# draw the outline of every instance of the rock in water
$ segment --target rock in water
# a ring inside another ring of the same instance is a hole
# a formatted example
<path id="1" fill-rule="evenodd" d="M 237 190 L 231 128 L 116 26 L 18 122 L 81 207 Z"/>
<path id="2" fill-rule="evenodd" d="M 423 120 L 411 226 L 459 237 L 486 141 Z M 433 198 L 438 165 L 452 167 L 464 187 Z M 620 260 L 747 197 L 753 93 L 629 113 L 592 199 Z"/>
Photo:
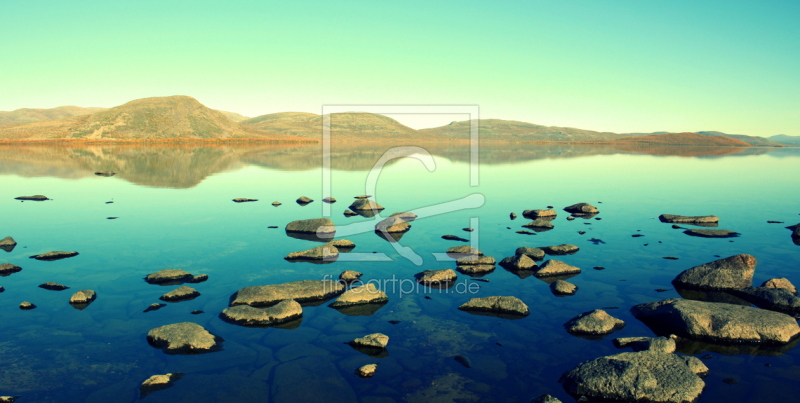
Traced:
<path id="1" fill-rule="evenodd" d="M 47 197 L 48 196 L 40 195 L 35 195 L 31 196 L 20 196 L 15 198 L 16 200 L 29 201 L 41 201 L 52 200 Z"/>
<path id="2" fill-rule="evenodd" d="M 469 275 L 474 277 L 478 277 L 489 273 L 495 270 L 495 265 L 459 265 L 456 269 L 458 272 Z"/>
<path id="3" fill-rule="evenodd" d="M 540 267 L 533 275 L 537 277 L 562 276 L 560 275 L 578 274 L 582 271 L 580 268 L 567 264 L 561 261 L 551 259 L 543 263 Z"/>
<path id="4" fill-rule="evenodd" d="M 713 215 L 701 216 L 686 216 L 667 214 L 662 214 L 658 217 L 660 221 L 666 223 L 680 223 L 695 224 L 699 223 L 704 224 L 719 223 L 719 218 Z"/>
<path id="5" fill-rule="evenodd" d="M 472 368 L 472 364 L 470 359 L 468 357 L 460 355 L 455 355 L 454 360 L 463 366 L 467 368 Z"/>
<path id="6" fill-rule="evenodd" d="M 139 395 L 140 399 L 153 392 L 166 389 L 173 386 L 174 382 L 180 379 L 183 375 L 183 373 L 169 373 L 161 375 L 154 375 L 150 377 L 141 384 L 139 388 Z"/>
<path id="7" fill-rule="evenodd" d="M 512 211 L 509 215 L 509 218 L 512 220 L 516 219 L 518 215 L 513 212 Z"/>
<path id="8" fill-rule="evenodd" d="M 166 306 L 166 304 L 160 303 L 154 303 L 150 305 L 142 312 L 147 312 L 154 311 L 160 309 L 165 306 Z"/>
<path id="9" fill-rule="evenodd" d="M 557 280 L 550 284 L 551 292 L 556 295 L 573 295 L 578 291 L 578 287 L 571 283 L 563 280 Z"/>
<path id="10" fill-rule="evenodd" d="M 532 399 L 530 403 L 561 403 L 563 402 L 559 399 L 548 394 L 544 394 L 536 397 Z"/>
<path id="11" fill-rule="evenodd" d="M 363 274 L 359 272 L 350 270 L 347 270 L 340 273 L 339 278 L 340 281 L 348 283 L 353 282 L 360 279 L 360 278 Z"/>
<path id="12" fill-rule="evenodd" d="M 585 396 L 591 399 L 606 399 L 610 401 L 633 402 L 640 401 L 674 403 L 694 402 L 702 392 L 706 383 L 697 375 L 709 372 L 706 366 L 695 357 L 683 357 L 678 355 L 647 351 L 629 352 L 599 358 L 582 363 L 563 374 L 560 380 L 566 391 L 577 398 Z"/>
<path id="13" fill-rule="evenodd" d="M 258 201 L 258 199 L 242 198 L 236 198 L 231 200 L 237 203 L 250 202 L 254 202 Z"/>
<path id="14" fill-rule="evenodd" d="M 552 219 L 557 216 L 557 211 L 550 209 L 535 209 L 531 210 L 523 210 L 523 217 L 535 220 L 535 219 L 545 217 Z"/>
<path id="15" fill-rule="evenodd" d="M 532 270 L 536 270 L 540 267 L 527 255 L 523 254 L 518 254 L 511 257 L 507 257 L 500 261 L 500 265 L 505 268 L 513 271 Z"/>
<path id="16" fill-rule="evenodd" d="M 589 312 L 586 312 L 571 319 L 564 325 L 569 333 L 593 335 L 603 335 L 625 327 L 625 322 L 610 315 L 604 310 L 597 309 Z"/>
<path id="17" fill-rule="evenodd" d="M 191 283 L 199 283 L 204 282 L 208 280 L 208 275 L 206 274 L 199 274 L 191 277 L 190 279 L 186 280 L 186 282 Z"/>
<path id="18" fill-rule="evenodd" d="M 554 228 L 554 224 L 549 220 L 541 218 L 538 218 L 522 226 L 526 228 L 539 229 L 550 229 Z"/>
<path id="19" fill-rule="evenodd" d="M 28 310 L 35 309 L 37 306 L 34 304 L 27 301 L 22 301 L 24 302 L 20 303 L 19 308 L 22 310 Z"/>
<path id="20" fill-rule="evenodd" d="M 116 173 L 112 171 L 98 171 L 94 173 L 95 175 L 103 177 L 110 177 L 116 175 Z"/>
<path id="21" fill-rule="evenodd" d="M 277 201 L 273 201 L 275 202 L 271 203 L 273 207 L 274 206 L 276 207 L 282 205 L 282 203 Z"/>
<path id="22" fill-rule="evenodd" d="M 455 281 L 457 277 L 456 273 L 451 269 L 443 269 L 441 270 L 427 270 L 417 274 L 416 277 L 418 282 L 428 285 L 436 285 L 444 283 L 449 283 Z"/>
<path id="23" fill-rule="evenodd" d="M 331 238 L 335 235 L 336 229 L 333 222 L 328 218 L 320 218 L 318 219 L 313 219 L 292 221 L 285 227 L 285 231 L 304 234 L 314 234 L 321 238 Z"/>
<path id="24" fill-rule="evenodd" d="M 385 348 L 388 344 L 389 340 L 389 336 L 379 333 L 374 333 L 352 340 L 349 344 L 357 346 L 377 348 Z"/>
<path id="25" fill-rule="evenodd" d="M 375 303 L 384 303 L 388 301 L 388 297 L 385 292 L 380 290 L 372 283 L 367 283 L 366 285 L 352 288 L 346 291 L 337 298 L 330 306 L 335 308 L 356 305 Z"/>
<path id="26" fill-rule="evenodd" d="M 516 255 L 526 255 L 534 260 L 540 260 L 544 259 L 545 255 L 545 251 L 539 248 L 527 247 L 518 247 L 515 252 Z"/>
<path id="27" fill-rule="evenodd" d="M 478 249 L 471 246 L 465 245 L 461 245 L 459 246 L 451 247 L 447 249 L 446 254 L 451 257 L 457 259 L 462 257 L 475 256 L 483 256 L 484 254 Z"/>
<path id="28" fill-rule="evenodd" d="M 171 324 L 152 329 L 147 333 L 147 339 L 150 344 L 157 348 L 162 348 L 167 354 L 192 354 L 210 352 L 220 349 L 218 343 L 219 337 L 213 335 L 200 325 L 190 322 L 183 322 L 181 323 Z"/>
<path id="29" fill-rule="evenodd" d="M 349 207 L 350 210 L 355 211 L 371 210 L 378 211 L 384 210 L 384 207 L 373 201 L 368 199 L 356 199 Z"/>
<path id="30" fill-rule="evenodd" d="M 308 250 L 289 253 L 284 259 L 291 261 L 299 260 L 332 262 L 338 259 L 339 253 L 338 248 L 328 244 L 326 244 Z"/>
<path id="31" fill-rule="evenodd" d="M 8 236 L 0 240 L 0 249 L 2 249 L 6 251 L 7 252 L 11 252 L 16 247 L 17 243 L 11 236 Z"/>
<path id="32" fill-rule="evenodd" d="M 596 207 L 590 204 L 586 203 L 578 203 L 565 207 L 564 210 L 572 214 L 579 215 L 596 214 L 600 212 Z"/>
<path id="33" fill-rule="evenodd" d="M 777 288 L 782 288 L 787 290 L 794 295 L 798 294 L 796 287 L 786 278 L 776 278 L 774 279 L 770 279 L 764 282 L 760 287 Z"/>
<path id="34" fill-rule="evenodd" d="M 547 254 L 550 255 L 569 255 L 577 253 L 579 251 L 579 247 L 575 245 L 567 244 L 561 244 L 561 245 L 538 247 L 542 250 Z"/>
<path id="35" fill-rule="evenodd" d="M 476 255 L 469 255 L 460 257 L 456 260 L 456 264 L 461 266 L 470 265 L 494 265 L 496 262 L 494 258 L 488 256 Z"/>
<path id="36" fill-rule="evenodd" d="M 467 239 L 456 236 L 455 235 L 447 234 L 448 235 L 444 235 L 440 238 L 447 240 L 450 240 L 464 242 L 469 242 L 469 240 Z"/>
<path id="37" fill-rule="evenodd" d="M 81 290 L 74 293 L 70 298 L 69 303 L 73 305 L 87 305 L 92 302 L 96 299 L 96 293 L 92 290 Z"/>
<path id="38" fill-rule="evenodd" d="M 30 257 L 37 260 L 44 260 L 46 261 L 57 260 L 76 256 L 80 253 L 72 251 L 52 251 L 47 253 L 36 255 Z"/>
<path id="39" fill-rule="evenodd" d="M 182 282 L 192 278 L 192 274 L 183 270 L 179 269 L 164 269 L 158 271 L 154 273 L 149 274 L 145 277 L 145 281 L 152 284 L 156 284 L 176 282 Z"/>
<path id="40" fill-rule="evenodd" d="M 193 299 L 201 295 L 196 289 L 184 285 L 159 297 L 159 299 L 172 302 Z"/>
<path id="41" fill-rule="evenodd" d="M 331 203 L 335 203 L 337 200 L 335 198 L 331 197 L 326 197 L 322 199 L 323 202 L 331 204 Z"/>
<path id="42" fill-rule="evenodd" d="M 787 343 L 800 334 L 800 328 L 794 318 L 786 314 L 740 305 L 680 299 L 667 299 L 665 300 L 637 305 L 631 308 L 632 314 L 647 324 L 653 325 L 688 338 L 727 343 L 746 343 L 750 344 L 767 343 Z"/>
<path id="43" fill-rule="evenodd" d="M 262 306 L 267 306 L 272 305 L 282 300 L 293 299 L 299 303 L 325 300 L 344 292 L 345 287 L 341 282 L 332 280 L 305 280 L 271 285 L 246 287 L 239 290 L 234 296 L 231 306 L 239 305 Z"/>
<path id="44" fill-rule="evenodd" d="M 49 290 L 58 291 L 64 290 L 69 288 L 69 287 L 53 282 L 48 282 L 41 284 L 37 287 Z"/>
<path id="45" fill-rule="evenodd" d="M 280 324 L 300 318 L 303 312 L 300 304 L 293 300 L 284 300 L 268 308 L 258 308 L 247 305 L 238 305 L 224 309 L 221 314 L 222 318 L 233 323 L 246 326 L 266 326 Z"/>
<path id="46" fill-rule="evenodd" d="M 688 288 L 707 289 L 711 290 L 734 289 L 752 286 L 752 280 L 757 262 L 756 258 L 750 255 L 745 254 L 741 254 L 721 259 L 691 268 L 679 274 L 673 281 L 674 285 Z"/>
<path id="47" fill-rule="evenodd" d="M 617 338 L 613 340 L 614 345 L 619 348 L 631 347 L 635 351 L 654 351 L 664 353 L 672 353 L 676 351 L 676 344 L 675 339 L 668 337 L 629 337 L 625 338 Z"/>
<path id="48" fill-rule="evenodd" d="M 19 266 L 8 263 L 2 263 L 4 264 L 0 264 L 0 276 L 7 276 L 13 273 L 15 273 L 20 271 L 23 269 Z"/>
<path id="49" fill-rule="evenodd" d="M 458 309 L 466 311 L 488 312 L 496 314 L 502 314 L 523 316 L 527 316 L 530 312 L 528 306 L 518 298 L 511 296 L 488 296 L 490 297 L 473 298 L 461 305 Z"/>
<path id="50" fill-rule="evenodd" d="M 727 290 L 728 293 L 732 294 L 752 303 L 757 306 L 766 309 L 775 310 L 795 314 L 800 314 L 800 299 L 788 290 L 783 288 L 755 287 L 746 287 L 741 289 L 737 289 Z"/>
<path id="51" fill-rule="evenodd" d="M 347 217 L 351 217 L 359 215 L 359 214 L 348 209 L 346 209 L 343 213 L 344 216 Z"/>
<path id="52" fill-rule="evenodd" d="M 369 364 L 361 367 L 356 370 L 356 373 L 359 377 L 364 378 L 368 378 L 373 377 L 377 369 L 378 365 L 379 364 Z"/>
<path id="53" fill-rule="evenodd" d="M 297 204 L 304 205 L 308 204 L 314 201 L 314 200 L 310 198 L 305 196 L 300 196 L 296 201 Z"/>
<path id="54" fill-rule="evenodd" d="M 722 229 L 688 229 L 683 232 L 688 235 L 693 236 L 709 238 L 723 238 L 738 237 L 740 234 L 736 232 L 728 230 Z"/>

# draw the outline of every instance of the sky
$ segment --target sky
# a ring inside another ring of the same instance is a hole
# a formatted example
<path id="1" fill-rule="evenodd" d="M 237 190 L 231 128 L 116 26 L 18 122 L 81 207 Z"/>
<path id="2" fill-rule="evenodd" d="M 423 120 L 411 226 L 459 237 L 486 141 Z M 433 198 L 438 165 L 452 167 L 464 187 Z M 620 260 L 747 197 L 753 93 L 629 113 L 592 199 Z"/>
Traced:
<path id="1" fill-rule="evenodd" d="M 68 105 L 113 107 L 138 98 L 188 94 L 209 107 L 253 116 L 284 111 L 320 112 L 328 105 L 412 105 L 478 105 L 481 118 L 508 119 L 547 125 L 616 132 L 694 131 L 707 130 L 763 136 L 779 134 L 800 135 L 800 3 L 796 0 L 746 1 L 640 1 L 428 1 L 378 2 L 332 1 L 115 1 L 3 0 L 0 9 L 0 111 Z M 408 115 L 399 120 L 415 128 L 446 125 L 454 116 Z"/>

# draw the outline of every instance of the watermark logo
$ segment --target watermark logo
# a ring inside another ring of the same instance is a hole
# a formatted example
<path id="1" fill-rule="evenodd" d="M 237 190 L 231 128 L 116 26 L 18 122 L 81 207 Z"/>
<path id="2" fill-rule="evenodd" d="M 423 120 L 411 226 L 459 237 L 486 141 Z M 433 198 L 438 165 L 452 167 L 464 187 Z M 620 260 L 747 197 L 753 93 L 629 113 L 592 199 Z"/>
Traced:
<path id="1" fill-rule="evenodd" d="M 358 295 L 362 295 L 366 299 L 373 294 L 377 295 L 383 292 L 395 295 L 402 299 L 405 295 L 426 294 L 477 294 L 481 288 L 479 284 L 465 279 L 434 285 L 425 285 L 413 279 L 405 278 L 398 278 L 393 274 L 391 278 L 379 279 L 371 279 L 367 281 L 363 281 L 359 279 L 348 282 L 351 287 L 348 292 Z M 333 290 L 333 282 L 336 281 L 330 274 L 323 275 L 323 280 L 329 282 L 323 287 L 331 287 Z"/>

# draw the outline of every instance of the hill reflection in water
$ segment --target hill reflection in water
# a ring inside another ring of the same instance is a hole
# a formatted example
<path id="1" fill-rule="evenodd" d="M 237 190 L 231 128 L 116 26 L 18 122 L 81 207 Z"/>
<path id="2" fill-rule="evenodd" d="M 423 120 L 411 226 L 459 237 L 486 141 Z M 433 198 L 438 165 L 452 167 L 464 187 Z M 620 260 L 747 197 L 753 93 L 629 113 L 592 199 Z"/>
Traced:
<path id="1" fill-rule="evenodd" d="M 17 175 L 25 177 L 43 176 L 74 179 L 92 176 L 96 171 L 113 171 L 120 178 L 135 184 L 150 187 L 189 188 L 195 186 L 210 175 L 253 165 L 273 169 L 295 171 L 320 169 L 322 165 L 322 145 L 193 145 L 189 144 L 149 146 L 145 145 L 117 145 L 58 146 L 44 145 L 12 145 L 0 146 L 0 175 Z M 480 146 L 480 164 L 504 164 L 543 159 L 573 158 L 597 155 L 630 154 L 695 157 L 747 156 L 781 151 L 774 148 L 750 148 L 618 145 L 490 143 Z M 393 146 L 374 143 L 360 143 L 351 145 L 334 145 L 331 150 L 331 166 L 333 170 L 354 171 L 368 171 Z M 470 148 L 467 142 L 412 144 L 424 148 L 433 155 L 457 162 L 469 163 L 470 159 Z"/>

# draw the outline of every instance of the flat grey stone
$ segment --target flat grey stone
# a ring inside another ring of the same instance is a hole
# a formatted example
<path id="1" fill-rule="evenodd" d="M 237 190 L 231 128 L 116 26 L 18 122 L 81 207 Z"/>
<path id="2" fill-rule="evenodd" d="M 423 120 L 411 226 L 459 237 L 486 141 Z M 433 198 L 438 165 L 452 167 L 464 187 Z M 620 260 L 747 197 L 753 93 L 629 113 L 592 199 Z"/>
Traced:
<path id="1" fill-rule="evenodd" d="M 258 201 L 258 199 L 242 198 L 234 198 L 236 199 L 232 199 L 232 201 L 237 203 L 250 202 L 254 202 Z"/>
<path id="2" fill-rule="evenodd" d="M 73 251 L 52 251 L 47 253 L 36 255 L 30 257 L 37 260 L 44 260 L 46 261 L 57 260 L 76 256 L 80 253 Z"/>
<path id="3" fill-rule="evenodd" d="M 734 231 L 722 229 L 688 229 L 684 231 L 684 233 L 691 236 L 710 238 L 723 238 L 738 237 L 740 234 Z"/>
<path id="4" fill-rule="evenodd" d="M 302 317 L 303 312 L 300 304 L 293 300 L 284 300 L 268 308 L 258 308 L 247 305 L 238 305 L 224 309 L 221 314 L 224 319 L 229 322 L 245 326 L 265 326 L 274 325 L 291 321 Z"/>
<path id="5" fill-rule="evenodd" d="M 578 203 L 565 207 L 564 210 L 573 214 L 595 214 L 599 213 L 598 209 L 594 206 L 590 204 L 586 203 Z"/>
<path id="6" fill-rule="evenodd" d="M 543 263 L 540 267 L 534 274 L 534 276 L 539 277 L 559 276 L 573 274 L 577 274 L 581 273 L 581 269 L 577 267 L 573 266 L 557 260 L 552 259 Z"/>
<path id="7" fill-rule="evenodd" d="M 685 223 L 689 224 L 700 223 L 719 223 L 719 219 L 716 215 L 698 216 L 687 216 L 667 214 L 661 214 L 659 217 L 659 221 L 667 223 Z"/>
<path id="8" fill-rule="evenodd" d="M 340 282 L 332 280 L 305 280 L 278 284 L 246 287 L 241 289 L 236 293 L 231 305 L 269 306 L 286 299 L 293 299 L 298 302 L 303 302 L 320 301 L 328 299 L 344 292 L 345 286 Z"/>
<path id="9" fill-rule="evenodd" d="M 372 283 L 368 283 L 365 285 L 352 288 L 346 291 L 330 304 L 330 306 L 335 308 L 348 306 L 365 304 L 384 303 L 388 301 L 388 297 L 386 293 L 380 290 Z"/>
<path id="10" fill-rule="evenodd" d="M 456 273 L 451 269 L 443 269 L 441 270 L 427 270 L 417 274 L 417 281 L 424 284 L 434 284 L 447 283 L 455 281 L 457 277 Z"/>
<path id="11" fill-rule="evenodd" d="M 336 231 L 334 224 L 329 218 L 319 218 L 317 219 L 298 220 L 288 223 L 284 230 L 287 232 L 292 232 L 306 234 L 314 234 L 320 237 L 324 235 L 332 237 L 332 236 Z"/>
<path id="12" fill-rule="evenodd" d="M 42 284 L 41 284 L 37 287 L 49 290 L 59 291 L 64 290 L 70 288 L 66 286 L 55 282 L 47 282 Z"/>
<path id="13" fill-rule="evenodd" d="M 740 305 L 680 299 L 667 299 L 665 300 L 637 305 L 631 308 L 632 314 L 646 323 L 660 326 L 674 333 L 690 338 L 715 342 L 732 343 L 767 343 L 780 344 L 787 343 L 800 334 L 800 329 L 795 319 L 787 314 Z"/>
<path id="14" fill-rule="evenodd" d="M 173 386 L 174 382 L 180 379 L 183 375 L 183 373 L 166 373 L 168 374 L 155 375 L 151 376 L 140 385 L 139 390 L 139 395 L 140 399 L 143 398 L 149 394 L 157 391 L 166 389 Z"/>
<path id="15" fill-rule="evenodd" d="M 554 228 L 554 224 L 549 220 L 541 218 L 538 218 L 526 224 L 522 225 L 522 227 L 529 228 Z"/>
<path id="16" fill-rule="evenodd" d="M 301 204 L 307 204 L 313 202 L 314 200 L 310 198 L 305 196 L 300 196 L 296 201 L 296 203 Z"/>
<path id="17" fill-rule="evenodd" d="M 474 255 L 469 255 L 460 257 L 456 260 L 456 264 L 461 266 L 468 265 L 494 265 L 496 262 L 494 258 L 488 256 Z"/>
<path id="18" fill-rule="evenodd" d="M 481 276 L 489 273 L 495 270 L 495 265 L 459 265 L 456 269 L 458 272 L 472 276 Z"/>
<path id="19" fill-rule="evenodd" d="M 542 217 L 546 217 L 553 218 L 557 216 L 557 211 L 550 209 L 535 209 L 531 210 L 524 210 L 522 216 L 530 219 L 534 219 Z"/>
<path id="20" fill-rule="evenodd" d="M 547 246 L 539 247 L 539 249 L 543 250 L 546 254 L 551 255 L 568 255 L 576 253 L 579 251 L 579 247 L 575 245 L 567 244 L 560 244 L 562 245 Z"/>
<path id="21" fill-rule="evenodd" d="M 742 254 L 720 259 L 691 268 L 679 274 L 673 281 L 673 285 L 689 288 L 716 290 L 741 288 L 751 286 L 753 276 L 757 262 L 756 258 L 750 255 L 745 254 Z"/>
<path id="22" fill-rule="evenodd" d="M 81 290 L 74 293 L 70 298 L 69 303 L 72 304 L 87 304 L 93 302 L 96 298 L 96 293 L 92 290 Z"/>
<path id="23" fill-rule="evenodd" d="M 381 232 L 394 233 L 405 232 L 411 229 L 411 225 L 407 223 L 410 221 L 400 216 L 394 216 L 394 215 L 382 220 L 375 225 L 375 231 Z"/>
<path id="24" fill-rule="evenodd" d="M 696 357 L 682 357 L 674 354 L 646 351 L 641 352 L 627 352 L 599 358 L 582 363 L 563 374 L 560 380 L 566 391 L 577 398 L 583 396 L 593 399 L 606 399 L 610 401 L 631 402 L 656 402 L 675 403 L 694 402 L 702 393 L 705 383 L 698 375 L 709 371 Z"/>
<path id="25" fill-rule="evenodd" d="M 450 257 L 457 258 L 475 255 L 479 256 L 483 256 L 483 252 L 474 247 L 467 245 L 461 245 L 448 248 L 446 252 Z"/>
<path id="26" fill-rule="evenodd" d="M 363 274 L 359 272 L 350 270 L 346 270 L 341 273 L 340 272 L 339 279 L 341 281 L 350 282 L 355 281 L 360 279 L 360 278 Z"/>
<path id="27" fill-rule="evenodd" d="M 290 253 L 283 259 L 290 260 L 298 260 L 321 261 L 333 261 L 337 260 L 339 253 L 338 248 L 329 244 L 325 244 L 308 250 Z"/>
<path id="28" fill-rule="evenodd" d="M 23 196 L 15 197 L 16 200 L 31 201 L 41 201 L 50 200 L 47 196 L 41 195 L 34 195 L 32 196 Z"/>
<path id="29" fill-rule="evenodd" d="M 148 342 L 156 348 L 162 348 L 166 353 L 175 354 L 188 354 L 208 352 L 213 351 L 219 348 L 217 341 L 218 337 L 213 335 L 200 325 L 190 322 L 182 322 L 163 326 L 156 328 L 150 330 L 147 335 Z"/>
<path id="30" fill-rule="evenodd" d="M 159 299 L 172 302 L 192 299 L 197 297 L 201 294 L 197 290 L 191 287 L 184 285 L 161 296 Z"/>
<path id="31" fill-rule="evenodd" d="M 389 339 L 387 335 L 380 333 L 373 333 L 353 340 L 349 343 L 352 345 L 366 347 L 380 348 L 384 348 L 388 345 Z"/>
<path id="32" fill-rule="evenodd" d="M 610 315 L 604 310 L 597 309 L 579 315 L 571 319 L 564 325 L 569 333 L 593 335 L 604 335 L 620 329 L 625 326 L 625 322 Z"/>
<path id="33" fill-rule="evenodd" d="M 545 251 L 539 248 L 527 247 L 518 247 L 515 252 L 516 255 L 525 255 L 535 260 L 540 260 L 544 259 L 545 255 Z"/>
<path id="34" fill-rule="evenodd" d="M 177 282 L 185 281 L 192 278 L 192 274 L 183 270 L 179 269 L 163 269 L 153 273 L 149 274 L 145 277 L 145 281 L 149 283 L 154 284 Z"/>
<path id="35" fill-rule="evenodd" d="M 526 316 L 530 313 L 528 306 L 518 298 L 511 296 L 490 296 L 488 297 L 473 298 L 461 305 L 458 309 L 468 311 L 488 312 L 498 314 L 504 314 Z"/>
<path id="36" fill-rule="evenodd" d="M 557 280 L 550 284 L 551 292 L 557 295 L 573 295 L 578 291 L 578 287 L 571 283 L 563 280 Z"/>

